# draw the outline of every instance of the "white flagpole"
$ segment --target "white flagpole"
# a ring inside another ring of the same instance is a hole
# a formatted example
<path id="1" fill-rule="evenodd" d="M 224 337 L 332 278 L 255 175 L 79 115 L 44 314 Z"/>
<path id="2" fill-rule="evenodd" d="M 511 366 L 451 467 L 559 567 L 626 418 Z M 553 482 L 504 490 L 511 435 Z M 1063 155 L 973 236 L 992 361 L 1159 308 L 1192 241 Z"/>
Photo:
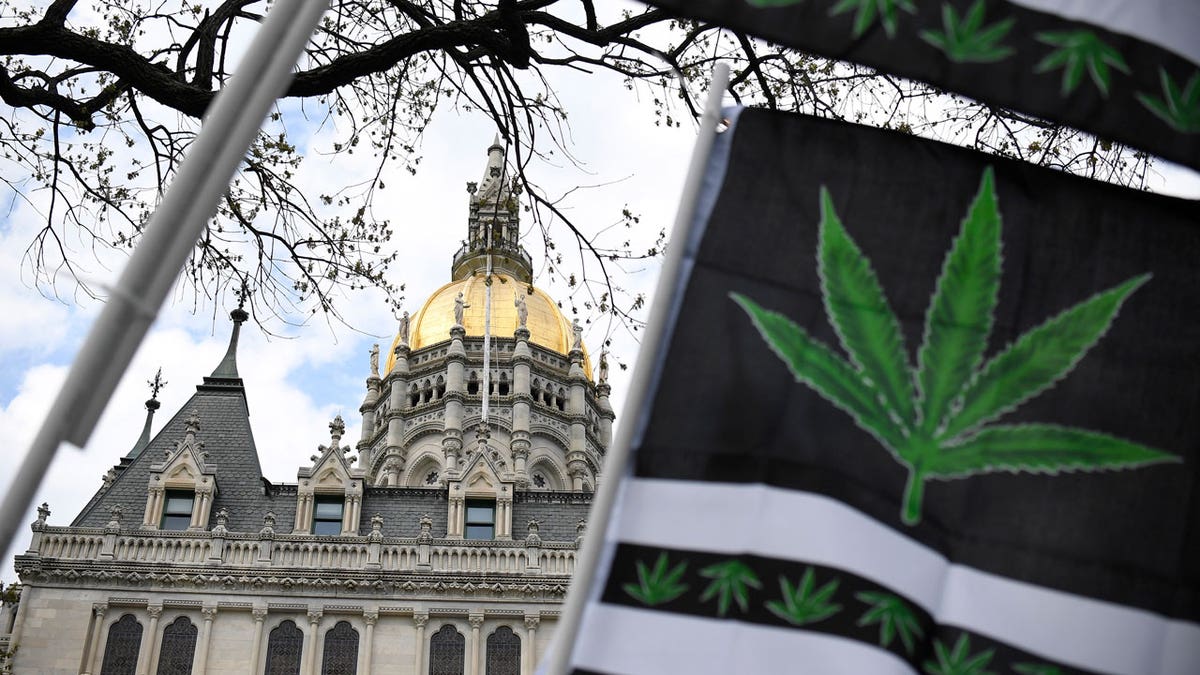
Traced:
<path id="1" fill-rule="evenodd" d="M 604 472 L 609 478 L 601 483 L 589 514 L 588 531 L 578 558 L 559 624 L 555 632 L 552 652 L 547 656 L 548 675 L 562 675 L 567 672 L 585 607 L 589 598 L 605 543 L 605 536 L 619 486 L 626 473 L 633 439 L 646 413 L 647 394 L 655 369 L 655 362 L 664 351 L 670 311 L 675 295 L 682 290 L 681 266 L 694 219 L 696 204 L 717 126 L 721 117 L 721 102 L 729 77 L 729 67 L 720 62 L 714 69 L 710 86 L 667 252 L 656 287 L 650 314 L 635 366 L 628 396 L 622 411 L 623 422 L 605 459 Z"/>
<path id="2" fill-rule="evenodd" d="M 62 441 L 83 447 L 192 250 L 275 100 L 284 92 L 300 54 L 328 6 L 328 0 L 297 0 L 275 3 L 227 87 L 214 98 L 201 131 L 164 198 L 146 228 L 143 242 L 135 249 L 71 367 L 69 374 L 0 505 L 0 551 L 6 556 L 20 521 L 31 502 Z"/>

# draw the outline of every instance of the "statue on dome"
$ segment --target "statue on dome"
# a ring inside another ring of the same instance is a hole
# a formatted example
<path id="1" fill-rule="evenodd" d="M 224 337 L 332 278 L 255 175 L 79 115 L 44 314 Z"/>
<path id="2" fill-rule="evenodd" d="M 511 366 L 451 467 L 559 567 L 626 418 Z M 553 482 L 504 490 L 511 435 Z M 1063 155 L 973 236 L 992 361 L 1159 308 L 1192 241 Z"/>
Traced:
<path id="1" fill-rule="evenodd" d="M 608 378 L 609 368 L 607 357 L 607 350 L 602 350 L 599 359 L 598 383 L 606 383 Z"/>
<path id="2" fill-rule="evenodd" d="M 409 313 L 405 311 L 400 319 L 398 332 L 400 345 L 405 346 L 409 345 L 410 321 Z"/>
<path id="3" fill-rule="evenodd" d="M 463 325 L 465 308 L 470 307 L 470 305 L 465 303 L 463 294 L 460 290 L 455 298 L 454 313 L 456 325 L 461 326 Z"/>
<path id="4" fill-rule="evenodd" d="M 523 329 L 527 327 L 528 311 L 524 295 L 519 291 L 514 291 L 514 306 L 516 307 L 519 327 Z"/>
<path id="5" fill-rule="evenodd" d="M 379 374 L 379 343 L 374 343 L 370 351 L 370 375 L 377 378 Z"/>
<path id="6" fill-rule="evenodd" d="M 583 329 L 579 322 L 578 317 L 572 320 L 572 329 L 574 337 L 571 349 L 574 350 L 583 350 L 582 339 Z"/>

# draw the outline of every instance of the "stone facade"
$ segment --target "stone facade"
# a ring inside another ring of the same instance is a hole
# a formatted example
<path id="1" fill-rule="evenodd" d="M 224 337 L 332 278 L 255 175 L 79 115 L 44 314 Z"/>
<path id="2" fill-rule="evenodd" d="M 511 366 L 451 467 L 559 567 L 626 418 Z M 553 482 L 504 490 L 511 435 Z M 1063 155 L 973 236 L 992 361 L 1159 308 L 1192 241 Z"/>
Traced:
<path id="1" fill-rule="evenodd" d="M 21 583 L 0 605 L 0 665 L 18 673 L 118 675 L 164 673 L 376 673 L 529 675 L 546 648 L 571 576 L 613 424 L 602 355 L 599 381 L 592 381 L 589 358 L 571 325 L 529 283 L 529 257 L 519 246 L 515 189 L 504 179 L 502 151 L 493 143 L 482 183 L 470 183 L 469 243 L 453 258 L 451 294 L 440 291 L 410 320 L 406 314 L 382 374 L 374 349 L 361 412 L 363 433 L 353 448 L 342 440 L 346 427 L 339 417 L 294 483 L 273 483 L 262 476 L 236 360 L 237 337 L 246 312 L 236 309 L 228 354 L 190 399 L 156 434 L 150 434 L 157 400 L 147 402 L 147 426 L 133 448 L 109 473 L 93 498 L 68 526 L 51 524 L 49 507 L 40 509 L 30 548 L 15 560 Z M 498 335 L 488 313 L 464 311 L 480 303 L 507 302 L 510 334 Z M 509 283 L 528 295 L 493 294 L 491 286 Z"/>

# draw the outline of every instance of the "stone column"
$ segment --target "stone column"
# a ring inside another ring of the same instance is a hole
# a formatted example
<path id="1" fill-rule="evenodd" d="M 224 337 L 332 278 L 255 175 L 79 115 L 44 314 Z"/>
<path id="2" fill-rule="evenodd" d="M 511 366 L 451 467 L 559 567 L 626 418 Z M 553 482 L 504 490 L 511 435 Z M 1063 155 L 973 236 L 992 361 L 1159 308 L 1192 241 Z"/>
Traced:
<path id="1" fill-rule="evenodd" d="M 378 619 L 378 610 L 366 610 L 363 615 L 365 626 L 365 634 L 363 643 L 360 648 L 358 670 L 359 675 L 370 675 L 371 671 L 374 629 Z"/>
<path id="2" fill-rule="evenodd" d="M 148 605 L 147 612 L 149 618 L 148 629 L 144 634 L 140 645 L 138 658 L 135 673 L 139 675 L 147 675 L 150 666 L 153 661 L 159 640 L 158 631 L 158 625 L 163 609 L 161 605 Z"/>
<path id="3" fill-rule="evenodd" d="M 481 662 L 480 653 L 482 646 L 480 632 L 484 617 L 480 614 L 472 614 L 468 616 L 471 629 L 471 638 L 469 644 L 469 670 L 467 671 L 469 675 L 482 675 L 480 667 Z"/>
<path id="4" fill-rule="evenodd" d="M 252 642 L 251 652 L 247 663 L 249 675 L 256 675 L 258 672 L 258 666 L 262 649 L 262 641 L 265 619 L 268 615 L 268 609 L 265 607 L 253 607 L 252 614 L 255 624 Z"/>
<path id="5" fill-rule="evenodd" d="M 600 441 L 603 447 L 604 451 L 608 450 L 612 442 L 612 429 L 615 416 L 610 400 L 611 386 L 606 382 L 602 382 L 597 385 L 598 406 L 600 411 Z"/>
<path id="6" fill-rule="evenodd" d="M 208 606 L 202 608 L 203 625 L 201 629 L 199 639 L 195 651 L 193 669 L 193 673 L 197 675 L 204 675 L 207 671 L 207 663 L 210 639 L 211 639 L 212 625 L 218 609 L 214 606 Z"/>
<path id="7" fill-rule="evenodd" d="M 463 401 L 465 394 L 465 369 L 466 355 L 463 343 L 466 331 L 460 326 L 454 326 L 450 332 L 452 340 L 446 357 L 447 379 L 445 401 L 444 433 L 442 442 L 445 461 L 445 478 L 451 479 L 457 477 L 459 453 L 462 449 L 462 435 L 464 411 Z"/>
<path id="8" fill-rule="evenodd" d="M 424 675 L 425 671 L 425 661 L 424 656 L 426 651 L 425 647 L 424 630 L 429 618 L 428 613 L 414 613 L 412 618 L 415 626 L 415 652 L 414 675 Z"/>
<path id="9" fill-rule="evenodd" d="M 323 613 L 321 610 L 314 610 L 310 609 L 307 613 L 309 624 L 309 630 L 305 644 L 304 653 L 301 670 L 305 675 L 313 675 L 316 671 L 316 646 L 318 638 L 318 625 Z"/>
<path id="10" fill-rule="evenodd" d="M 84 658 L 85 675 L 99 672 L 101 664 L 101 659 L 104 649 L 100 643 L 103 636 L 104 619 L 108 608 L 107 602 L 93 605 L 93 624 L 90 639 L 87 645 L 88 652 Z"/>
<path id="11" fill-rule="evenodd" d="M 536 615 L 526 615 L 524 620 L 527 633 L 524 650 L 522 648 L 522 675 L 532 675 L 537 662 L 536 643 L 536 630 L 540 622 L 540 616 Z"/>
<path id="12" fill-rule="evenodd" d="M 164 493 L 163 487 L 153 487 L 148 490 L 146 504 L 143 521 L 142 529 L 157 529 L 161 510 L 161 505 Z M 155 475 L 155 479 L 159 478 Z"/>
<path id="13" fill-rule="evenodd" d="M 531 393 L 530 366 L 532 357 L 528 341 L 530 334 L 527 328 L 520 327 L 513 333 L 516 341 L 513 354 L 514 386 L 513 393 L 512 432 L 510 447 L 513 456 L 517 487 L 524 488 L 530 483 L 526 463 L 531 445 L 530 438 L 530 414 L 532 398 Z"/>
<path id="14" fill-rule="evenodd" d="M 572 491 L 582 492 L 584 478 L 587 474 L 587 466 L 585 450 L 585 439 L 587 418 L 584 410 L 586 377 L 582 368 L 582 351 L 574 348 L 569 354 L 571 362 L 568 377 L 570 383 L 567 410 L 570 419 L 569 442 L 567 457 L 568 469 L 572 479 Z"/>
<path id="15" fill-rule="evenodd" d="M 407 390 L 409 369 L 408 359 L 409 347 L 402 343 L 395 348 L 395 358 L 389 378 L 389 390 L 390 402 L 386 423 L 387 429 L 385 454 L 401 457 L 404 428 L 404 421 L 401 416 L 401 412 L 409 407 Z M 388 485 L 398 485 L 400 467 L 396 465 L 394 472 L 388 474 Z M 371 457 L 372 465 L 376 457 Z"/>

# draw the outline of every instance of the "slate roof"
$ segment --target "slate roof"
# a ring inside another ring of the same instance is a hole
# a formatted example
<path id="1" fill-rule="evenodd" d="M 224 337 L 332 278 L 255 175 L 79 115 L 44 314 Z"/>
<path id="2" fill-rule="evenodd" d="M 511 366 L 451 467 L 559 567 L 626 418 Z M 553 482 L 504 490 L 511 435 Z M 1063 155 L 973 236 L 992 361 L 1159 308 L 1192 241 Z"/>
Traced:
<path id="1" fill-rule="evenodd" d="M 125 467 L 108 489 L 98 492 L 71 525 L 83 527 L 103 527 L 109 520 L 112 505 L 119 505 L 123 508 L 122 526 L 135 529 L 143 520 L 151 465 L 164 461 L 167 451 L 185 436 L 185 421 L 194 411 L 201 421 L 197 440 L 203 442 L 207 465 L 216 465 L 217 494 L 209 518 L 222 508 L 229 510 L 228 529 L 233 532 L 259 532 L 265 512 L 273 511 L 276 516 L 275 533 L 292 533 L 296 507 L 296 484 L 273 484 L 263 479 L 250 421 L 244 388 L 240 379 L 209 377 L 135 458 L 121 462 Z M 377 513 L 384 517 L 383 535 L 390 537 L 416 537 L 421 515 L 428 514 L 433 522 L 432 537 L 445 538 L 448 506 L 445 489 L 366 487 L 363 498 L 359 534 L 370 533 L 372 515 Z M 525 537 L 529 518 L 540 520 L 540 535 L 544 541 L 575 541 L 577 521 L 586 518 L 592 495 L 571 493 L 517 492 L 514 499 L 512 529 L 514 540 Z"/>

